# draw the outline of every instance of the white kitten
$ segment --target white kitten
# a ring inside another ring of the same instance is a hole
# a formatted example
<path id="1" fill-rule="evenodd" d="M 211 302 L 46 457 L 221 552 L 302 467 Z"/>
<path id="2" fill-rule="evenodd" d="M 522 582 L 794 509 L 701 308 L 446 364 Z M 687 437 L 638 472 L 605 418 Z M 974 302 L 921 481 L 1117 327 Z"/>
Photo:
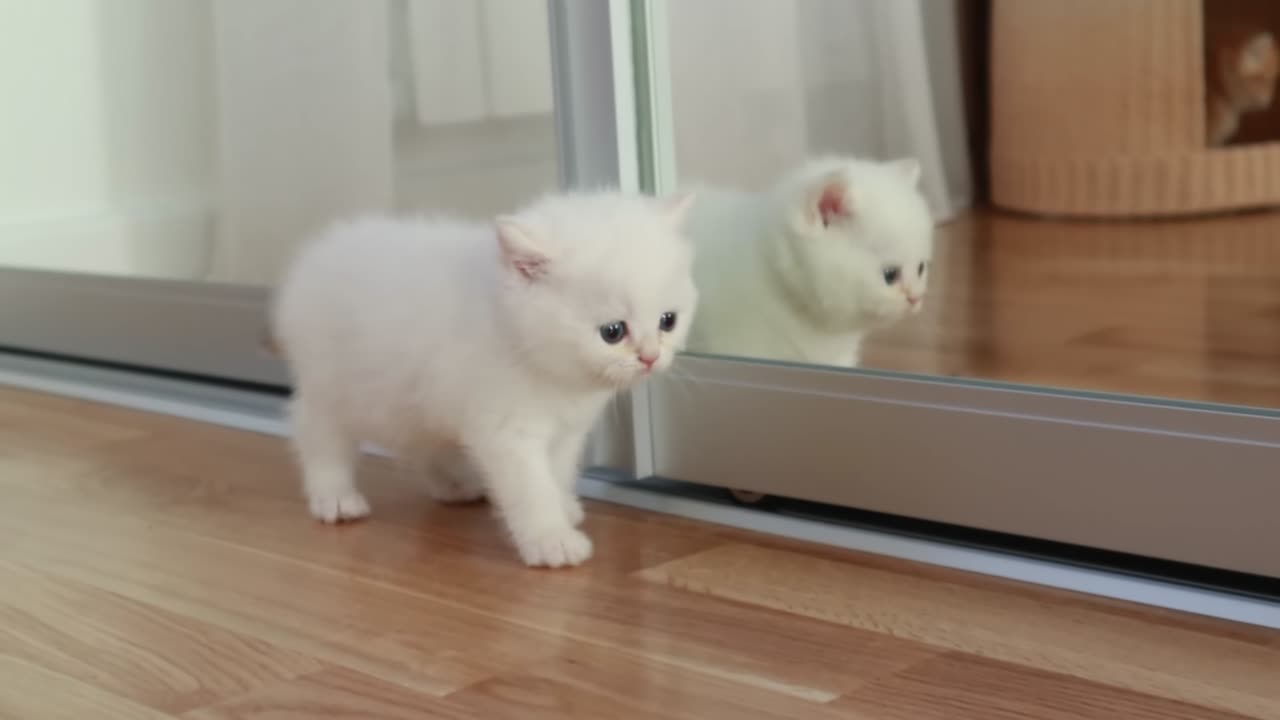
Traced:
<path id="1" fill-rule="evenodd" d="M 678 231 L 692 196 L 662 201 L 613 193 L 551 196 L 491 225 L 442 220 L 367 219 L 332 228 L 300 256 L 280 287 L 275 309 L 275 337 L 296 381 L 291 417 L 311 512 L 327 523 L 360 518 L 370 510 L 353 477 L 360 440 L 373 442 L 429 470 L 425 479 L 434 496 L 445 501 L 474 500 L 486 495 L 501 515 L 523 560 L 530 565 L 576 565 L 591 555 L 590 539 L 574 528 L 583 517 L 574 486 L 586 435 L 612 393 L 667 367 L 686 337 L 697 299 L 691 276 L 692 250 Z"/>
<path id="2" fill-rule="evenodd" d="M 845 158 L 829 158 L 810 162 L 762 194 L 699 191 L 699 200 L 685 226 L 697 249 L 695 277 L 701 296 L 698 318 L 689 338 L 689 350 L 717 354 L 856 367 L 864 333 L 919 311 L 926 291 L 934 224 L 927 203 L 917 187 L 921 169 L 913 158 L 883 163 Z"/>

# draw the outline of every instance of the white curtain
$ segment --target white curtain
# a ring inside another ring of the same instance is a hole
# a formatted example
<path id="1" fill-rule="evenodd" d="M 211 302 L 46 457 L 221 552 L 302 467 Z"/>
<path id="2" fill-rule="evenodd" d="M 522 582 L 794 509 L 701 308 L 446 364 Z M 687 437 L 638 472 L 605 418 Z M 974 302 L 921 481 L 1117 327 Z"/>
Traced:
<path id="1" fill-rule="evenodd" d="M 922 185 L 936 213 L 942 218 L 949 218 L 972 203 L 972 183 L 961 81 L 961 63 L 958 33 L 958 0 L 874 0 L 867 11 L 878 20 L 881 32 L 875 51 L 882 61 L 879 83 L 880 105 L 883 115 L 882 153 L 892 155 L 913 155 L 921 160 L 925 170 Z"/>
<path id="2" fill-rule="evenodd" d="M 972 192 L 963 107 L 957 30 L 958 0 L 701 0 L 669 3 L 673 106 L 679 174 L 683 182 L 707 181 L 761 187 L 805 157 L 827 153 L 847 153 L 883 159 L 909 155 L 920 159 L 924 168 L 923 187 L 938 218 L 947 220 L 970 204 Z"/>

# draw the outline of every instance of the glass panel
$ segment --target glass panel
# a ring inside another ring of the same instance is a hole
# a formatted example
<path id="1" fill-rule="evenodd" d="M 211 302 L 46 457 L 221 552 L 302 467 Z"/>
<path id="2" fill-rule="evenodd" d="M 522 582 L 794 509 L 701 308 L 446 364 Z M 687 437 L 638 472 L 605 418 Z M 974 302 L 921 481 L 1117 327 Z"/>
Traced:
<path id="1" fill-rule="evenodd" d="M 0 93 L 7 109 L 0 116 L 0 264 L 12 267 L 254 285 L 270 285 L 297 242 L 335 217 L 367 211 L 447 211 L 470 215 L 492 215 L 558 183 L 546 0 L 454 2 L 450 0 L 185 0 L 8 0 L 0 3 Z"/>
<path id="2" fill-rule="evenodd" d="M 678 167 L 678 184 L 703 188 L 688 230 L 698 244 L 698 277 L 702 299 L 689 350 L 700 354 L 903 372 L 1200 402 L 1280 408 L 1280 195 L 1280 116 L 1271 100 L 1280 64 L 1280 5 L 1262 0 L 1172 4 L 1163 0 L 1053 0 L 1033 3 L 1010 0 L 706 0 L 667 3 L 660 28 L 673 72 L 654 78 L 670 107 L 657 107 L 658 126 L 672 129 L 653 145 L 673 148 L 658 164 Z M 1236 128 L 1223 140 L 1215 123 Z"/>

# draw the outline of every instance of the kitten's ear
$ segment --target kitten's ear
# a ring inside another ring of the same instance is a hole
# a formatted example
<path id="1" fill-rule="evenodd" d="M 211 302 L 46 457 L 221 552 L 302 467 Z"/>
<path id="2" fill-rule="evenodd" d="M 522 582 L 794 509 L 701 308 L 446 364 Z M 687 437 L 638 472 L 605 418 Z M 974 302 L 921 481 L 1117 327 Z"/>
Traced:
<path id="1" fill-rule="evenodd" d="M 913 186 L 917 185 L 921 177 L 922 171 L 921 165 L 919 160 L 913 157 L 894 160 L 888 163 L 889 167 L 900 174 L 909 184 Z"/>
<path id="2" fill-rule="evenodd" d="M 509 267 L 527 279 L 535 280 L 546 274 L 550 259 L 537 245 L 527 227 L 516 218 L 500 217 L 495 220 L 495 227 L 504 262 Z"/>
<path id="3" fill-rule="evenodd" d="M 843 173 L 833 173 L 819 182 L 808 200 L 808 214 L 825 227 L 841 219 L 846 219 L 852 216 L 853 206 L 849 191 L 848 182 Z"/>
<path id="4" fill-rule="evenodd" d="M 667 196 L 659 200 L 662 211 L 671 222 L 677 226 L 682 225 L 687 215 L 697 198 L 696 191 L 680 191 Z"/>

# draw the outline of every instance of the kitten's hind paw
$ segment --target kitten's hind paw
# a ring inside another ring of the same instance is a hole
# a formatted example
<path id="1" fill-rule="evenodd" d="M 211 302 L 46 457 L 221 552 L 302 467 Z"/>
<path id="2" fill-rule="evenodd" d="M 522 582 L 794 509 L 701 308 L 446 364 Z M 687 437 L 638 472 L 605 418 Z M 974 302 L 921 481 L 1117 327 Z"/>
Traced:
<path id="1" fill-rule="evenodd" d="M 517 548 L 522 559 L 526 565 L 533 567 L 549 567 L 554 568 L 579 565 L 591 556 L 593 548 L 592 543 L 586 535 L 570 526 L 544 532 L 538 535 L 517 542 Z"/>
<path id="2" fill-rule="evenodd" d="M 309 500 L 311 514 L 317 519 L 330 524 L 358 520 L 369 515 L 370 509 L 368 502 L 362 494 L 353 489 L 345 492 L 330 494 L 316 494 L 311 496 Z"/>

